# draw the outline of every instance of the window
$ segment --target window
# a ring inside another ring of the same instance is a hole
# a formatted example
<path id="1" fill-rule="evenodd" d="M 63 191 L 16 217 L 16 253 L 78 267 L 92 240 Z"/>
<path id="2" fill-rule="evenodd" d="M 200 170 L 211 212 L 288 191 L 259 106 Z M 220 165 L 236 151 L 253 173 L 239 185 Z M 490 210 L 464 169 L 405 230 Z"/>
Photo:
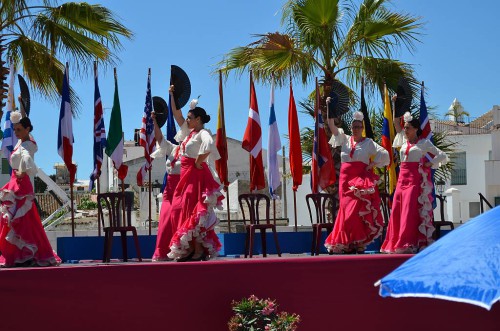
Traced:
<path id="1" fill-rule="evenodd" d="M 1 174 L 5 174 L 10 175 L 10 166 L 8 160 L 6 158 L 2 158 L 1 167 Z"/>
<path id="2" fill-rule="evenodd" d="M 466 152 L 460 152 L 456 153 L 453 153 L 451 157 L 454 163 L 454 167 L 452 171 L 451 178 L 451 185 L 467 185 L 467 180 L 466 157 Z"/>

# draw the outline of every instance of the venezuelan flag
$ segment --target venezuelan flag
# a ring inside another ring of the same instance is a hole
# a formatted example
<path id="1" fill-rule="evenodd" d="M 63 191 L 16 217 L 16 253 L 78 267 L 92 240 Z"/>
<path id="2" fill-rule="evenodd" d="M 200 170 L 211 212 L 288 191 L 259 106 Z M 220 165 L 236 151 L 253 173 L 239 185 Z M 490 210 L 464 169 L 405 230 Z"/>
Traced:
<path id="1" fill-rule="evenodd" d="M 381 144 L 388 152 L 390 156 L 390 164 L 387 166 L 388 176 L 389 177 L 387 189 L 389 194 L 393 194 L 396 186 L 397 180 L 393 153 L 392 142 L 395 136 L 395 132 L 393 124 L 393 118 L 392 114 L 390 101 L 388 93 L 387 87 L 388 86 L 384 85 L 384 115 L 382 131 L 382 139 Z"/>

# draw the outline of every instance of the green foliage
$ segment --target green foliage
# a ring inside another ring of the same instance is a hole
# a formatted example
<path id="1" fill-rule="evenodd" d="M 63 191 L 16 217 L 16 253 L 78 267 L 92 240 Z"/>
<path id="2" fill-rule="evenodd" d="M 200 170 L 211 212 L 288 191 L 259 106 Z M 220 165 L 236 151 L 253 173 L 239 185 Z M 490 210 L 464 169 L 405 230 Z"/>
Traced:
<path id="1" fill-rule="evenodd" d="M 47 188 L 47 184 L 37 176 L 35 176 L 34 179 L 34 192 L 37 193 L 43 193 L 45 192 Z"/>
<path id="2" fill-rule="evenodd" d="M 93 210 L 97 209 L 97 203 L 92 201 L 91 201 L 89 197 L 85 197 L 81 199 L 80 203 L 77 207 L 77 209 L 84 210 Z"/>
<path id="3" fill-rule="evenodd" d="M 230 320 L 228 324 L 230 331 L 292 331 L 297 329 L 297 325 L 300 321 L 300 316 L 296 314 L 290 314 L 286 312 L 280 312 L 279 314 L 277 310 L 278 306 L 275 300 L 267 299 L 260 299 L 253 295 L 248 298 L 244 298 L 240 301 L 232 301 L 232 309 L 235 314 Z"/>

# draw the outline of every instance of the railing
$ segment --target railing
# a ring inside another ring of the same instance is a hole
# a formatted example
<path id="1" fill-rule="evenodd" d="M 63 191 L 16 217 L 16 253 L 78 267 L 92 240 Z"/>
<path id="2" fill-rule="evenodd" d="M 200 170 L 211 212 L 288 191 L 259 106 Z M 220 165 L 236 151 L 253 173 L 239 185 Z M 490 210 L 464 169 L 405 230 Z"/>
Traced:
<path id="1" fill-rule="evenodd" d="M 60 202 L 53 196 L 49 193 L 36 193 L 35 196 L 38 203 L 40 216 L 43 219 L 50 215 L 54 212 L 61 206 Z M 75 203 L 75 207 L 79 205 L 82 199 L 86 198 L 90 198 L 90 193 L 86 192 L 82 193 L 76 193 L 75 191 L 74 195 Z"/>
<path id="2" fill-rule="evenodd" d="M 475 118 L 468 117 L 467 120 L 455 122 L 455 121 L 447 119 L 436 119 L 432 121 L 433 131 L 436 132 L 446 132 L 450 134 L 466 135 L 479 134 L 487 134 L 491 132 L 493 125 L 493 120 L 489 121 L 487 119 Z"/>
<path id="3" fill-rule="evenodd" d="M 482 194 L 483 193 L 478 193 L 480 197 L 480 212 L 481 214 L 484 213 L 484 202 L 488 205 L 490 209 L 493 209 L 493 207 L 488 201 Z"/>

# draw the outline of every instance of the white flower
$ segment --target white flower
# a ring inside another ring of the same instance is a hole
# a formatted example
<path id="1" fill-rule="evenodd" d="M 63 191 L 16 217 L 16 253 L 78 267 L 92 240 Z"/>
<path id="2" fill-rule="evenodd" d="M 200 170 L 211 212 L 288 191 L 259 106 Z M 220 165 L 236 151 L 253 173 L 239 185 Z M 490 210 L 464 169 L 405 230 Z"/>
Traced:
<path id="1" fill-rule="evenodd" d="M 198 99 L 193 99 L 190 103 L 190 110 L 193 110 L 195 107 L 196 109 L 196 107 L 198 103 Z"/>
<path id="2" fill-rule="evenodd" d="M 404 115 L 404 122 L 410 122 L 414 119 L 413 118 L 410 112 L 406 112 Z"/>
<path id="3" fill-rule="evenodd" d="M 20 112 L 14 111 L 10 113 L 10 120 L 12 123 L 13 124 L 19 123 L 22 117 L 22 114 Z"/>
<path id="4" fill-rule="evenodd" d="M 359 111 L 355 111 L 357 112 L 354 112 L 353 117 L 354 121 L 363 121 L 364 117 L 363 113 Z"/>

